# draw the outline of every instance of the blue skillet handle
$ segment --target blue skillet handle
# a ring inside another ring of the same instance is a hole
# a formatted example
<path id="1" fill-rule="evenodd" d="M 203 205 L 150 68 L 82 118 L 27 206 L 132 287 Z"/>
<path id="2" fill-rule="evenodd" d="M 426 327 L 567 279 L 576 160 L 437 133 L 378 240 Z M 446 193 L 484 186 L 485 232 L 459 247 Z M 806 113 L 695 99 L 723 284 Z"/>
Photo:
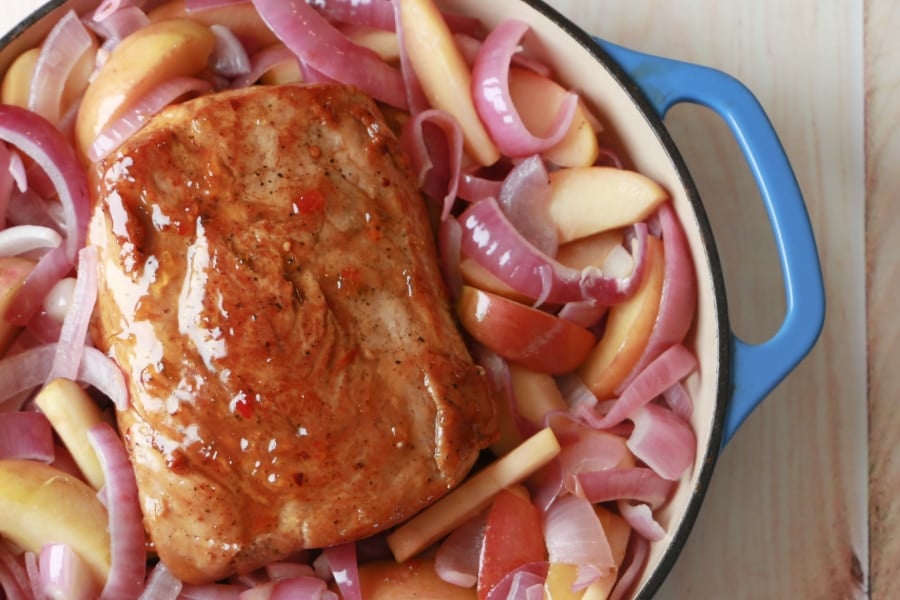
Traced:
<path id="1" fill-rule="evenodd" d="M 786 297 L 786 315 L 778 331 L 766 342 L 756 345 L 745 343 L 732 333 L 732 372 L 733 394 L 725 419 L 723 447 L 755 407 L 802 359 L 814 345 L 822 329 L 825 311 L 825 296 L 815 240 L 802 195 L 787 157 L 767 116 L 751 92 L 735 78 L 714 69 L 637 52 L 600 39 L 595 40 L 633 78 L 661 119 L 674 104 L 685 102 L 702 105 L 716 112 L 730 127 L 756 181 L 772 227 L 781 265 Z"/>

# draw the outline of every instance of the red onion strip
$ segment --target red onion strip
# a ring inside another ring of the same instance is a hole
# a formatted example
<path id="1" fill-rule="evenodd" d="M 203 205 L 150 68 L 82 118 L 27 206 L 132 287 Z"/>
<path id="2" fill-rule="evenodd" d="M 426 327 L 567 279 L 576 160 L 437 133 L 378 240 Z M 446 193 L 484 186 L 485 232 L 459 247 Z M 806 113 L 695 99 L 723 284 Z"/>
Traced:
<path id="1" fill-rule="evenodd" d="M 16 146 L 39 164 L 53 183 L 62 206 L 66 225 L 65 258 L 69 267 L 74 263 L 77 252 L 83 246 L 85 241 L 89 207 L 86 175 L 71 146 L 59 131 L 47 120 L 25 109 L 9 105 L 0 105 L 0 139 Z M 33 281 L 37 274 L 47 277 L 47 272 L 36 268 L 26 280 L 14 299 L 7 314 L 10 321 L 23 326 L 37 310 L 43 297 L 33 297 L 40 292 L 46 293 L 55 281 L 49 283 L 45 280 Z M 68 269 L 61 270 L 58 263 L 54 263 L 55 268 L 50 271 L 62 277 Z"/>
<path id="2" fill-rule="evenodd" d="M 470 206 L 458 219 L 463 227 L 462 251 L 515 290 L 531 298 L 544 298 L 546 302 L 559 303 L 594 299 L 607 305 L 623 301 L 634 293 L 643 277 L 646 265 L 645 260 L 648 234 L 646 223 L 634 224 L 636 248 L 634 252 L 635 267 L 630 275 L 622 278 L 607 276 L 594 266 L 578 270 L 563 265 L 541 252 L 523 238 L 503 213 L 495 199 L 488 198 Z"/>
<path id="3" fill-rule="evenodd" d="M 246 587 L 241 585 L 221 584 L 183 584 L 179 600 L 239 600 L 242 592 L 246 591 Z"/>
<path id="4" fill-rule="evenodd" d="M 128 6 L 134 5 L 134 0 L 102 0 L 92 15 L 91 19 L 96 22 L 101 22 L 117 11 Z"/>
<path id="5" fill-rule="evenodd" d="M 110 572 L 101 595 L 101 600 L 137 597 L 143 588 L 146 570 L 145 534 L 134 473 L 122 441 L 110 425 L 104 422 L 89 428 L 88 438 L 96 453 L 105 477 L 108 503 L 111 564 Z"/>
<path id="6" fill-rule="evenodd" d="M 671 345 L 682 342 L 691 326 L 697 303 L 697 287 L 695 270 L 686 236 L 671 203 L 667 202 L 659 207 L 658 214 L 662 233 L 665 261 L 663 286 L 661 295 L 659 312 L 646 348 L 630 373 L 615 392 L 619 393 L 637 377 L 645 367 Z"/>
<path id="7" fill-rule="evenodd" d="M 509 72 L 511 61 L 520 40 L 530 27 L 526 23 L 513 19 L 506 19 L 490 32 L 480 48 L 472 70 L 473 94 L 476 110 L 494 142 L 503 154 L 512 157 L 520 157 L 540 153 L 558 144 L 569 130 L 578 105 L 578 95 L 570 92 L 559 108 L 549 131 L 545 137 L 538 137 L 527 129 L 516 108 L 509 91 Z"/>
<path id="8" fill-rule="evenodd" d="M 469 202 L 477 202 L 489 197 L 498 197 L 502 188 L 503 182 L 480 177 L 470 173 L 463 173 L 460 177 L 458 187 L 458 197 Z"/>
<path id="9" fill-rule="evenodd" d="M 58 247 L 62 240 L 61 236 L 52 228 L 35 225 L 19 225 L 3 229 L 0 233 L 0 256 L 18 256 L 36 250 L 44 248 Z"/>
<path id="10" fill-rule="evenodd" d="M 61 103 L 64 86 L 72 70 L 82 55 L 93 44 L 90 35 L 78 17 L 74 10 L 69 10 L 54 26 L 42 44 L 31 83 L 28 108 L 55 124 L 60 120 Z"/>
<path id="11" fill-rule="evenodd" d="M 8 208 L 11 197 L 15 179 L 12 173 L 12 158 L 13 154 L 5 143 L 0 143 L 0 228 L 5 227 L 7 219 Z"/>
<path id="12" fill-rule="evenodd" d="M 651 403 L 638 410 L 632 417 L 634 429 L 627 442 L 628 447 L 637 458 L 641 460 L 662 477 L 674 481 L 679 479 L 694 462 L 696 451 L 696 436 L 689 423 L 679 417 L 666 407 Z"/>
<path id="13" fill-rule="evenodd" d="M 242 43 L 232 31 L 223 25 L 215 24 L 209 27 L 216 38 L 216 43 L 210 59 L 214 72 L 225 77 L 232 77 L 249 74 L 251 67 L 250 59 Z"/>
<path id="14" fill-rule="evenodd" d="M 463 155 L 463 135 L 459 124 L 454 117 L 438 109 L 429 109 L 417 114 L 405 124 L 401 138 L 401 143 L 412 161 L 414 170 L 417 174 L 419 186 L 430 196 L 435 199 L 442 199 L 443 206 L 441 220 L 449 218 L 456 199 Z M 432 125 L 440 129 L 444 139 L 439 141 L 433 136 L 428 136 L 425 130 L 426 125 Z M 432 154 L 445 154 L 435 160 Z M 447 152 L 439 152 L 445 148 Z M 445 177 L 439 176 L 443 172 Z"/>
<path id="15" fill-rule="evenodd" d="M 532 155 L 515 166 L 503 181 L 498 198 L 498 202 L 510 222 L 524 238 L 543 254 L 551 257 L 555 256 L 558 248 L 558 231 L 549 216 L 549 203 L 552 195 L 549 176 L 543 161 L 539 155 Z"/>
<path id="16" fill-rule="evenodd" d="M 405 109 L 407 105 L 403 79 L 399 71 L 383 62 L 375 52 L 352 43 L 312 7 L 301 0 L 252 0 L 260 15 L 279 39 L 297 55 L 299 59 L 327 76 L 356 86 L 369 95 L 390 105 Z"/>
<path id="17" fill-rule="evenodd" d="M 549 568 L 548 562 L 539 562 L 535 563 L 528 563 L 505 575 L 485 596 L 485 600 L 527 600 L 532 597 L 530 592 L 536 585 L 543 589 L 543 584 L 546 579 Z M 543 598 L 543 591 L 539 597 Z"/>
<path id="18" fill-rule="evenodd" d="M 48 463 L 53 462 L 55 455 L 52 427 L 47 419 L 42 413 L 32 412 L 10 412 L 0 414 L 0 459 L 7 458 L 33 460 Z"/>
<path id="19" fill-rule="evenodd" d="M 248 73 L 234 78 L 230 84 L 233 89 L 245 87 L 253 84 L 257 81 L 267 72 L 279 63 L 289 60 L 298 61 L 296 56 L 289 48 L 282 46 L 272 46 L 259 51 L 254 54 L 250 57 L 250 69 Z"/>
<path id="20" fill-rule="evenodd" d="M 84 349 L 91 317 L 97 298 L 97 265 L 98 259 L 96 246 L 87 246 L 79 252 L 78 274 L 72 300 L 62 325 L 59 341 L 50 372 L 48 376 L 48 381 L 58 378 L 76 379 Z"/>
<path id="21" fill-rule="evenodd" d="M 616 468 L 592 471 L 583 471 L 576 475 L 581 492 L 591 503 L 597 503 L 623 499 L 639 501 L 648 504 L 653 508 L 658 508 L 664 504 L 669 497 L 674 487 L 674 482 L 662 478 L 651 469 L 643 467 Z"/>
<path id="22" fill-rule="evenodd" d="M 9 156 L 9 172 L 12 176 L 16 184 L 17 189 L 21 192 L 25 192 L 28 188 L 28 179 L 25 166 L 19 153 L 13 150 L 7 149 Z"/>
<path id="23" fill-rule="evenodd" d="M 150 24 L 149 18 L 141 9 L 136 6 L 129 5 L 123 6 L 105 16 L 101 21 L 89 21 L 88 24 L 92 29 L 104 38 L 119 41 L 138 30 Z"/>
<path id="24" fill-rule="evenodd" d="M 626 557 L 627 565 L 620 573 L 617 581 L 609 597 L 609 600 L 622 600 L 631 592 L 638 580 L 648 560 L 650 546 L 649 541 L 640 536 L 631 535 L 629 542 L 628 556 L 630 554 L 630 560 Z"/>
<path id="25" fill-rule="evenodd" d="M 182 581 L 175 577 L 169 570 L 164 563 L 160 561 L 155 565 L 147 579 L 146 585 L 138 600 L 177 600 L 180 596 L 183 585 Z"/>
<path id="26" fill-rule="evenodd" d="M 593 409 L 583 408 L 579 413 L 592 426 L 599 429 L 607 429 L 616 425 L 627 419 L 632 419 L 636 412 L 677 383 L 697 368 L 697 359 L 687 348 L 680 344 L 676 344 L 661 354 L 643 370 L 613 403 L 608 413 L 599 418 Z"/>
<path id="27" fill-rule="evenodd" d="M 39 570 L 38 559 L 34 552 L 27 551 L 23 553 L 26 571 L 29 581 L 32 595 L 35 600 L 46 600 L 46 596 L 44 593 Z"/>
<path id="28" fill-rule="evenodd" d="M 241 4 L 245 4 L 249 2 L 249 0 L 185 0 L 185 12 L 188 14 L 201 11 Z"/>
<path id="29" fill-rule="evenodd" d="M 693 403 L 692 399 L 682 383 L 678 382 L 663 393 L 666 403 L 673 412 L 686 421 L 690 421 L 693 411 Z"/>
<path id="30" fill-rule="evenodd" d="M 44 299 L 57 282 L 69 273 L 73 267 L 66 255 L 66 250 L 61 244 L 42 256 L 26 278 L 16 294 L 7 310 L 6 317 L 7 321 L 15 325 L 27 325 L 41 309 Z"/>
<path id="31" fill-rule="evenodd" d="M 395 27 L 400 55 L 400 66 L 410 114 L 414 116 L 428 109 L 430 106 L 407 53 L 404 38 L 405 34 L 400 13 L 399 0 L 390 0 L 394 10 Z"/>
<path id="32" fill-rule="evenodd" d="M 40 552 L 39 563 L 39 583 L 44 594 L 50 598 L 64 598 L 68 600 L 90 600 L 97 597 L 97 585 L 89 565 L 67 544 L 46 544 Z"/>
<path id="33" fill-rule="evenodd" d="M 351 542 L 325 548 L 323 552 L 326 556 L 334 580 L 340 590 L 343 600 L 362 600 L 355 543 Z"/>
<path id="34" fill-rule="evenodd" d="M 0 541 L 0 584 L 11 600 L 16 599 L 27 599 L 30 592 L 30 586 L 26 570 L 13 554 L 6 542 Z"/>
<path id="35" fill-rule="evenodd" d="M 451 584 L 466 588 L 470 588 L 476 586 L 481 550 L 483 545 L 487 514 L 483 512 L 471 519 L 452 531 L 439 546 L 435 555 L 434 569 L 439 578 Z"/>
<path id="36" fill-rule="evenodd" d="M 447 219 L 440 222 L 438 234 L 438 247 L 440 259 L 440 265 L 444 280 L 448 286 L 451 299 L 455 299 L 459 296 L 463 283 L 463 279 L 460 267 L 460 248 L 462 232 L 459 222 L 454 219 Z"/>
<path id="37" fill-rule="evenodd" d="M 116 150 L 127 139 L 142 128 L 149 120 L 153 116 L 180 97 L 190 93 L 205 93 L 212 90 L 210 83 L 200 79 L 185 77 L 180 77 L 168 80 L 155 87 L 117 119 L 105 127 L 91 145 L 87 154 L 89 159 L 94 162 L 99 162 Z"/>
<path id="38" fill-rule="evenodd" d="M 395 31 L 395 16 L 391 0 L 328 0 L 324 2 L 312 2 L 329 20 L 347 24 L 364 26 L 385 31 Z"/>
<path id="39" fill-rule="evenodd" d="M 597 515 L 589 501 L 578 496 L 564 495 L 556 500 L 546 512 L 543 527 L 550 562 L 577 565 L 576 590 L 585 587 L 599 577 L 609 575 L 616 567 L 607 538 Z"/>
<path id="40" fill-rule="evenodd" d="M 313 569 L 309 564 L 289 562 L 274 562 L 266 565 L 265 570 L 269 579 L 273 581 L 295 577 L 304 576 L 314 576 L 315 574 Z"/>
<path id="41" fill-rule="evenodd" d="M 616 503 L 620 513 L 637 534 L 650 541 L 659 541 L 663 539 L 666 533 L 664 528 L 654 519 L 651 509 L 647 504 L 633 504 L 626 500 L 621 500 Z"/>

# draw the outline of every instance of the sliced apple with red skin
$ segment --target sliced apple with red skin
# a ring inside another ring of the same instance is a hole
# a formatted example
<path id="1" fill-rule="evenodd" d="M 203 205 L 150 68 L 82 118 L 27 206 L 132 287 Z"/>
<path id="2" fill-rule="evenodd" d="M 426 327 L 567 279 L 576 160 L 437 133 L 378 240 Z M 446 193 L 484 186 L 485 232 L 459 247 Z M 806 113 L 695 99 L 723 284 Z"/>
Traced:
<path id="1" fill-rule="evenodd" d="M 561 245 L 558 249 L 556 260 L 566 266 L 577 269 L 583 269 L 589 266 L 602 267 L 607 257 L 614 248 L 621 246 L 624 238 L 623 231 L 619 229 L 613 229 Z"/>
<path id="2" fill-rule="evenodd" d="M 614 390 L 624 379 L 639 359 L 647 344 L 658 314 L 664 275 L 664 263 L 663 244 L 657 237 L 648 236 L 647 263 L 643 280 L 634 295 L 627 300 L 610 308 L 605 329 L 603 335 L 579 369 L 578 373 L 584 382 L 600 400 L 611 399 Z"/>
<path id="3" fill-rule="evenodd" d="M 34 267 L 34 261 L 17 257 L 5 257 L 0 259 L 0 354 L 4 354 L 12 343 L 21 328 L 8 322 L 5 317 L 6 313 L 16 294 L 27 276 Z"/>
<path id="4" fill-rule="evenodd" d="M 460 271 L 464 282 L 473 287 L 524 303 L 532 303 L 533 299 L 517 291 L 498 278 L 487 269 L 473 259 L 468 257 L 463 257 L 460 263 Z"/>
<path id="5" fill-rule="evenodd" d="M 566 373 L 574 370 L 580 365 L 596 343 L 596 338 L 590 331 L 571 322 L 507 298 L 464 285 L 457 303 L 457 313 L 463 326 L 473 338 L 509 361 L 520 364 L 534 370 L 553 375 Z"/>
<path id="6" fill-rule="evenodd" d="M 441 13 L 432 0 L 399 0 L 399 14 L 404 33 L 403 42 L 411 64 L 419 80 L 425 95 L 432 107 L 443 110 L 454 116 L 459 123 L 463 134 L 465 151 L 481 165 L 487 166 L 496 162 L 501 156 L 478 116 L 472 97 L 472 74 L 453 37 Z"/>
<path id="7" fill-rule="evenodd" d="M 608 230 L 622 227 L 644 220 L 668 198 L 668 193 L 657 183 L 645 175 L 633 171 L 609 167 L 593 166 L 561 169 L 550 174 L 551 198 L 549 205 L 549 214 L 559 233 L 559 242 L 562 244 Z"/>
<path id="8" fill-rule="evenodd" d="M 553 80 L 530 70 L 519 68 L 510 68 L 509 83 L 510 95 L 526 128 L 536 136 L 543 137 L 550 131 L 558 110 L 569 92 Z M 593 165 L 599 153 L 597 134 L 586 115 L 584 106 L 579 103 L 568 131 L 561 141 L 542 153 L 543 157 L 561 167 L 583 167 Z"/>
<path id="9" fill-rule="evenodd" d="M 510 572 L 526 564 L 545 560 L 545 547 L 540 512 L 533 504 L 523 487 L 517 485 L 515 489 L 503 489 L 495 496 L 488 514 L 476 588 L 479 600 L 484 600 L 492 588 Z"/>

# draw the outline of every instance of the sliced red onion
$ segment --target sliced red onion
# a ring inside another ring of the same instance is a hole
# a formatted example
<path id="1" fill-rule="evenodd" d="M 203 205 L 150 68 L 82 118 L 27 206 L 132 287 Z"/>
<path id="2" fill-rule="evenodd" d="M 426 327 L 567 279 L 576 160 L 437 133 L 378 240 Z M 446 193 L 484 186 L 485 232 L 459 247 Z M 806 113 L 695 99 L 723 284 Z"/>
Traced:
<path id="1" fill-rule="evenodd" d="M 355 543 L 351 542 L 325 548 L 323 552 L 327 557 L 332 576 L 340 591 L 343 600 L 362 600 Z"/>
<path id="2" fill-rule="evenodd" d="M 438 247 L 443 278 L 447 285 L 452 299 L 456 299 L 459 295 L 463 284 L 463 279 L 460 267 L 460 248 L 462 232 L 459 222 L 454 219 L 445 219 L 440 222 L 438 234 Z"/>
<path id="3" fill-rule="evenodd" d="M 9 413 L 0 413 L 0 459 L 9 458 L 33 460 L 48 463 L 52 462 L 55 457 L 52 426 L 43 414 L 34 412 L 11 412 Z"/>
<path id="4" fill-rule="evenodd" d="M 581 378 L 577 374 L 571 373 L 557 379 L 557 383 L 563 396 L 570 408 L 576 408 L 583 405 L 590 407 L 596 407 L 598 400 L 592 391 L 586 386 Z"/>
<path id="5" fill-rule="evenodd" d="M 108 503 L 111 564 L 110 572 L 102 592 L 101 599 L 137 598 L 143 589 L 146 571 L 145 534 L 134 473 L 122 440 L 108 423 L 102 422 L 88 429 L 88 439 L 96 453 L 105 477 L 105 485 Z"/>
<path id="6" fill-rule="evenodd" d="M 467 63 L 472 66 L 474 63 L 482 44 L 481 40 L 465 33 L 455 33 L 454 39 L 459 49 Z M 549 67 L 543 63 L 526 56 L 520 52 L 515 52 L 511 58 L 511 64 L 531 71 L 545 77 L 550 77 L 552 73 Z"/>
<path id="7" fill-rule="evenodd" d="M 561 308 L 557 314 L 558 317 L 572 322 L 576 324 L 589 329 L 595 327 L 607 313 L 609 307 L 594 300 L 568 302 Z"/>
<path id="8" fill-rule="evenodd" d="M 25 192 L 13 193 L 9 199 L 5 214 L 8 225 L 35 225 L 47 227 L 59 232 L 63 230 L 65 226 L 61 223 L 59 206 L 56 202 L 50 203 L 44 199 L 30 186 Z"/>
<path id="9" fill-rule="evenodd" d="M 8 208 L 15 182 L 12 172 L 12 166 L 11 162 L 13 153 L 9 149 L 5 143 L 0 143 L 0 228 L 5 227 L 7 219 Z"/>
<path id="10" fill-rule="evenodd" d="M 577 474 L 578 483 L 582 494 L 592 503 L 597 503 L 625 499 L 649 504 L 651 508 L 658 508 L 666 502 L 675 486 L 674 482 L 662 478 L 651 469 L 642 467 L 619 468 L 591 471 L 583 471 Z"/>
<path id="11" fill-rule="evenodd" d="M 538 250 L 549 257 L 555 256 L 558 248 L 558 231 L 549 216 L 549 204 L 552 194 L 549 175 L 543 161 L 539 155 L 533 155 L 515 165 L 503 182 L 498 199 L 499 204 L 512 225 Z"/>
<path id="12" fill-rule="evenodd" d="M 9 306 L 6 315 L 7 321 L 15 325 L 26 325 L 42 307 L 43 301 L 54 285 L 70 272 L 72 268 L 72 264 L 66 255 L 66 249 L 61 245 L 52 249 L 41 257 L 38 262 L 25 279 Z"/>
<path id="13" fill-rule="evenodd" d="M 509 88 L 509 71 L 512 58 L 522 37 L 530 29 L 526 23 L 513 19 L 506 19 L 490 32 L 479 50 L 472 71 L 473 82 L 472 87 L 476 110 L 495 144 L 503 154 L 513 157 L 521 157 L 540 153 L 558 144 L 569 130 L 578 105 L 578 94 L 569 93 L 559 108 L 550 129 L 544 137 L 538 137 L 527 129 L 513 102 Z"/>
<path id="14" fill-rule="evenodd" d="M 395 17 L 392 3 L 388 0 L 329 0 L 325 1 L 317 0 L 307 0 L 307 2 L 318 8 L 325 17 L 332 21 L 353 25 L 363 26 L 386 31 L 395 31 Z"/>
<path id="15" fill-rule="evenodd" d="M 620 500 L 617 504 L 620 513 L 637 534 L 650 541 L 660 541 L 665 537 L 666 533 L 665 529 L 654 519 L 651 508 L 646 504 L 633 504 L 626 500 Z"/>
<path id="16" fill-rule="evenodd" d="M 87 246 L 79 252 L 78 274 L 72 300 L 61 328 L 59 341 L 50 372 L 48 376 L 48 381 L 58 378 L 76 379 L 78 374 L 88 332 L 88 328 L 97 298 L 98 280 L 97 266 L 98 260 L 97 247 Z"/>
<path id="17" fill-rule="evenodd" d="M 138 30 L 150 24 L 149 17 L 138 6 L 129 5 L 123 6 L 108 14 L 100 21 L 91 20 L 88 24 L 93 30 L 106 39 L 119 41 Z"/>
<path id="18" fill-rule="evenodd" d="M 530 600 L 533 594 L 532 590 L 537 586 L 542 589 L 549 569 L 549 562 L 536 562 L 526 564 L 505 575 L 485 596 L 485 600 Z"/>
<path id="19" fill-rule="evenodd" d="M 249 74 L 251 68 L 250 59 L 242 43 L 230 29 L 220 24 L 212 24 L 210 29 L 216 38 L 216 43 L 210 59 L 214 72 L 225 77 L 232 77 Z"/>
<path id="20" fill-rule="evenodd" d="M 38 249 L 58 247 L 62 240 L 61 236 L 54 230 L 48 227 L 33 225 L 18 225 L 0 231 L 0 256 L 18 256 Z"/>
<path id="21" fill-rule="evenodd" d="M 484 541 L 484 533 L 488 514 L 483 512 L 467 521 L 452 531 L 440 545 L 436 553 L 434 567 L 439 578 L 447 582 L 460 587 L 470 588 L 476 586 L 479 567 L 479 559 Z"/>
<path id="22" fill-rule="evenodd" d="M 426 97 L 410 60 L 404 40 L 405 33 L 401 17 L 399 4 L 400 0 L 391 0 L 394 12 L 394 22 L 400 56 L 400 67 L 407 99 L 408 109 L 411 115 L 415 116 L 430 107 L 429 103 Z"/>
<path id="23" fill-rule="evenodd" d="M 295 600 L 301 598 L 305 600 L 316 600 L 337 599 L 337 595 L 327 589 L 325 581 L 315 577 L 301 576 L 262 584 L 241 592 L 239 596 L 240 600 Z"/>
<path id="24" fill-rule="evenodd" d="M 429 109 L 419 113 L 405 123 L 400 142 L 413 163 L 413 170 L 417 174 L 419 187 L 433 199 L 442 201 L 441 221 L 449 218 L 456 200 L 463 153 L 463 135 L 459 124 L 453 116 L 439 109 Z"/>
<path id="25" fill-rule="evenodd" d="M 673 412 L 675 414 L 686 421 L 690 421 L 693 413 L 693 399 L 680 381 L 666 390 L 663 394 L 666 403 Z"/>
<path id="26" fill-rule="evenodd" d="M 261 16 L 279 39 L 297 55 L 299 59 L 329 77 L 356 86 L 369 95 L 390 105 L 406 109 L 407 103 L 403 79 L 399 71 L 383 62 L 375 52 L 352 43 L 312 7 L 301 0 L 253 0 L 254 5 Z"/>
<path id="27" fill-rule="evenodd" d="M 626 559 L 627 566 L 621 570 L 617 581 L 609 597 L 609 600 L 622 600 L 627 597 L 636 584 L 648 560 L 650 545 L 648 540 L 640 536 L 631 535 L 629 541 Z"/>
<path id="28" fill-rule="evenodd" d="M 109 398 L 118 410 L 124 410 L 128 408 L 129 402 L 129 396 L 124 377 L 118 365 L 108 356 L 93 347 L 85 347 L 79 369 L 78 380 L 95 388 Z"/>
<path id="29" fill-rule="evenodd" d="M 624 439 L 609 433 L 591 429 L 584 429 L 579 439 L 573 443 L 563 446 L 558 456 L 559 464 L 562 469 L 563 483 L 567 491 L 574 494 L 584 496 L 579 484 L 579 475 L 585 471 L 608 470 L 613 469 L 627 456 L 627 450 Z"/>
<path id="30" fill-rule="evenodd" d="M 39 571 L 38 559 L 34 552 L 27 551 L 23 553 L 26 570 L 32 594 L 35 600 L 46 600 L 47 597 L 44 593 L 41 583 L 41 579 Z"/>
<path id="31" fill-rule="evenodd" d="M 27 599 L 31 588 L 28 577 L 27 571 L 9 548 L 6 542 L 0 540 L 0 586 L 10 600 L 17 599 Z"/>
<path id="32" fill-rule="evenodd" d="M 134 5 L 135 4 L 133 0 L 102 0 L 93 13 L 91 19 L 96 22 L 101 22 L 108 18 L 112 14 L 125 7 Z"/>
<path id="33" fill-rule="evenodd" d="M 70 267 L 75 261 L 75 256 L 85 241 L 89 207 L 86 175 L 73 150 L 61 133 L 47 120 L 25 109 L 10 105 L 0 105 L 0 139 L 16 146 L 39 164 L 53 183 L 63 208 L 66 226 L 65 252 L 63 256 Z M 48 274 L 39 265 L 27 279 L 13 301 L 8 313 L 12 322 L 23 326 L 40 305 L 33 296 L 38 292 L 45 292 L 65 273 L 57 267 L 51 271 L 60 275 L 48 286 L 43 279 L 39 284 L 34 281 Z M 53 254 L 52 250 L 45 258 Z"/>
<path id="34" fill-rule="evenodd" d="M 89 565 L 67 544 L 52 543 L 46 545 L 41 549 L 39 561 L 39 580 L 43 595 L 52 600 L 90 600 L 97 597 L 97 585 Z"/>
<path id="35" fill-rule="evenodd" d="M 28 108 L 54 124 L 59 122 L 63 90 L 72 70 L 85 51 L 91 46 L 93 40 L 74 10 L 70 10 L 55 24 L 41 46 L 31 83 Z"/>
<path id="36" fill-rule="evenodd" d="M 592 265 L 581 270 L 570 268 L 539 251 L 520 234 L 504 215 L 495 199 L 488 198 L 469 206 L 458 219 L 463 227 L 462 252 L 472 258 L 509 286 L 528 297 L 561 304 L 569 302 L 594 299 L 605 304 L 614 304 L 625 300 L 635 292 L 643 277 L 646 265 L 647 227 L 643 222 L 635 224 L 635 268 L 628 276 L 620 278 L 608 276 Z"/>
<path id="37" fill-rule="evenodd" d="M 689 423 L 676 415 L 668 408 L 652 403 L 646 405 L 633 415 L 634 429 L 627 442 L 628 447 L 636 457 L 645 463 L 663 478 L 676 481 L 693 465 L 696 452 L 696 436 Z"/>
<path id="38" fill-rule="evenodd" d="M 577 565 L 577 576 L 573 589 L 582 589 L 598 578 L 612 573 L 616 567 L 608 541 L 600 520 L 590 502 L 584 498 L 571 495 L 564 495 L 556 500 L 545 513 L 544 532 L 550 562 Z"/>
<path id="39" fill-rule="evenodd" d="M 483 178 L 470 173 L 462 173 L 459 179 L 458 187 L 457 196 L 469 202 L 477 202 L 489 197 L 498 198 L 504 182 Z"/>
<path id="40" fill-rule="evenodd" d="M 239 600 L 242 593 L 247 590 L 246 586 L 227 584 L 183 584 L 181 594 L 178 600 Z"/>
<path id="41" fill-rule="evenodd" d="M 193 93 L 202 94 L 212 90 L 211 85 L 205 80 L 188 77 L 179 77 L 165 81 L 151 90 L 120 117 L 105 127 L 90 146 L 87 153 L 88 158 L 94 162 L 99 162 L 116 150 L 127 139 L 142 128 L 152 117 L 168 105 L 184 95 Z"/>
<path id="42" fill-rule="evenodd" d="M 206 10 L 231 6 L 241 4 L 245 4 L 249 2 L 249 0 L 185 0 L 185 11 L 188 15 L 193 12 L 200 12 Z"/>
<path id="43" fill-rule="evenodd" d="M 154 566 L 147 579 L 146 585 L 138 600 L 177 600 L 181 592 L 183 585 L 182 581 L 180 580 L 171 573 L 164 563 L 160 561 Z"/>
<path id="44" fill-rule="evenodd" d="M 33 345 L 54 344 L 58 342 L 61 329 L 61 321 L 58 321 L 49 315 L 45 309 L 34 316 L 29 322 L 25 330 L 34 341 Z"/>
<path id="45" fill-rule="evenodd" d="M 257 52 L 250 57 L 250 69 L 247 74 L 239 76 L 232 80 L 231 87 L 235 89 L 250 86 L 259 80 L 262 76 L 276 65 L 287 60 L 298 60 L 296 56 L 289 48 L 279 45 L 275 45 L 264 49 Z"/>
<path id="46" fill-rule="evenodd" d="M 611 409 L 603 417 L 598 417 L 596 411 L 588 409 L 579 411 L 593 427 L 600 429 L 612 427 L 627 419 L 632 419 L 640 409 L 662 394 L 697 368 L 697 359 L 687 348 L 680 344 L 676 344 L 662 353 L 642 371 L 613 403 Z"/>
<path id="47" fill-rule="evenodd" d="M 26 168 L 20 154 L 13 150 L 8 150 L 9 154 L 8 170 L 16 184 L 17 189 L 21 192 L 25 192 L 28 188 L 28 184 Z"/>
<path id="48" fill-rule="evenodd" d="M 266 565 L 265 570 L 269 579 L 273 581 L 294 577 L 305 576 L 314 576 L 315 574 L 312 568 L 309 564 L 290 562 L 274 562 Z"/>
<path id="49" fill-rule="evenodd" d="M 665 260 L 663 285 L 661 294 L 659 311 L 646 348 L 630 373 L 616 391 L 620 392 L 635 379 L 642 370 L 668 347 L 683 341 L 693 321 L 697 303 L 697 286 L 695 270 L 688 243 L 683 228 L 670 203 L 670 201 L 660 206 L 658 212 L 661 229 Z"/>

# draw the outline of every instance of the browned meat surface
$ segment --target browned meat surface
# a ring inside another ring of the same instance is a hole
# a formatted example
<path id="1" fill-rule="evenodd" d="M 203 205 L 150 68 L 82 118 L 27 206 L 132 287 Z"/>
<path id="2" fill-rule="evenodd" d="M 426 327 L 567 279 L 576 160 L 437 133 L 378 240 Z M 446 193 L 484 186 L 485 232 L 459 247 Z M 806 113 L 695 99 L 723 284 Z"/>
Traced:
<path id="1" fill-rule="evenodd" d="M 304 548 L 325 546 L 377 533 L 412 515 L 461 480 L 496 431 L 493 407 L 483 372 L 474 366 L 451 317 L 423 204 L 397 145 L 373 103 L 355 90 L 337 86 L 255 88 L 196 99 L 163 112 L 100 167 L 90 239 L 102 251 L 96 339 L 120 364 L 129 380 L 133 405 L 117 417 L 134 464 L 147 531 L 161 558 L 176 575 L 189 582 L 209 581 L 254 568 Z"/>

